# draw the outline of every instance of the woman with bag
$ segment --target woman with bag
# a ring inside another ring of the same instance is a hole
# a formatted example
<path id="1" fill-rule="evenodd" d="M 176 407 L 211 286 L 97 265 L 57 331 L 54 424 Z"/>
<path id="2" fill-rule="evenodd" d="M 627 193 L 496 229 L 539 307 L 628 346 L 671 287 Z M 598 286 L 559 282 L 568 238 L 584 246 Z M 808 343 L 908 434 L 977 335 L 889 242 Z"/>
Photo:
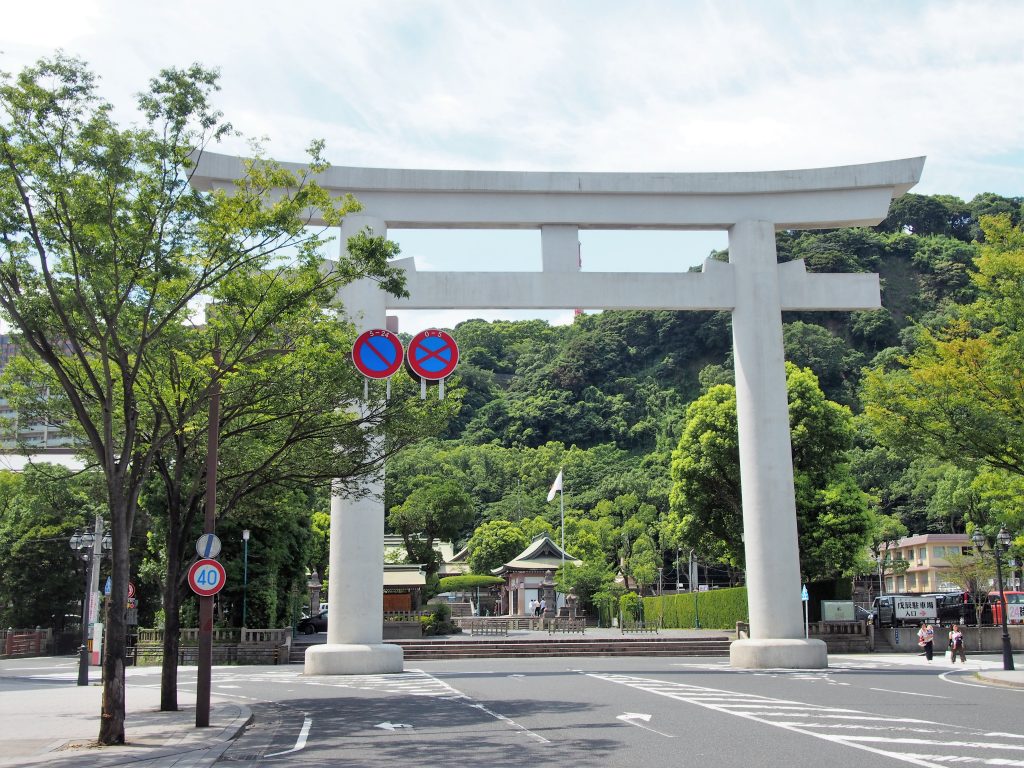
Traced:
<path id="1" fill-rule="evenodd" d="M 956 664 L 956 658 L 958 651 L 962 661 L 966 664 L 966 658 L 964 646 L 964 637 L 959 625 L 954 624 L 949 633 L 949 645 L 951 662 Z"/>

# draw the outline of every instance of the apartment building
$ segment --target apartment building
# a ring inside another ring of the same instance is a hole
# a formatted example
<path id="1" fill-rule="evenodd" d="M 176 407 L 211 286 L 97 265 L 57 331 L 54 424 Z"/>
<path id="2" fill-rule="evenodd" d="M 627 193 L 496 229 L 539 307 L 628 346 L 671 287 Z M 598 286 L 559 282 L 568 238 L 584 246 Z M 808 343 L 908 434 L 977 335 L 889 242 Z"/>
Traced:
<path id="1" fill-rule="evenodd" d="M 34 453 L 44 454 L 48 453 L 71 454 L 71 439 L 67 432 L 58 425 L 21 419 L 16 411 L 10 406 L 5 398 L 0 397 L 0 453 L 10 453 L 26 447 Z M 12 336 L 0 333 L 0 374 L 5 369 L 10 359 L 19 354 L 17 345 Z"/>
<path id="2" fill-rule="evenodd" d="M 973 544 L 967 534 L 924 534 L 902 538 L 886 551 L 893 560 L 907 562 L 908 566 L 904 574 L 886 573 L 886 593 L 920 593 L 958 591 L 961 586 L 948 580 L 947 573 L 950 567 L 948 555 L 970 555 L 974 552 Z"/>

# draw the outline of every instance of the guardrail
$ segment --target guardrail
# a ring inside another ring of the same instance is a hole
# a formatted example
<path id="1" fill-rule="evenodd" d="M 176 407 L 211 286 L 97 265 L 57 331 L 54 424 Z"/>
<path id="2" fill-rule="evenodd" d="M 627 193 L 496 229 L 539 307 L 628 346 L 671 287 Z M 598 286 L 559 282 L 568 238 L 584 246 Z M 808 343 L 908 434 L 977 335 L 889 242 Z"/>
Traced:
<path id="1" fill-rule="evenodd" d="M 661 625 L 661 621 L 660 617 L 651 621 L 639 620 L 624 620 L 620 617 L 619 623 L 622 634 L 638 633 L 650 633 L 657 634 Z"/>
<path id="2" fill-rule="evenodd" d="M 460 625 L 464 628 L 468 628 L 471 635 L 496 635 L 507 636 L 509 629 L 509 621 L 505 619 L 481 618 L 464 620 Z"/>
<path id="3" fill-rule="evenodd" d="M 553 634 L 557 632 L 585 634 L 585 630 L 586 622 L 584 618 L 574 617 L 560 617 L 549 621 L 548 626 L 548 633 Z"/>
<path id="4" fill-rule="evenodd" d="M 52 630 L 37 627 L 33 629 L 21 629 L 9 628 L 5 630 L 0 630 L 0 652 L 5 657 L 28 656 L 38 656 L 48 654 L 52 638 Z"/>

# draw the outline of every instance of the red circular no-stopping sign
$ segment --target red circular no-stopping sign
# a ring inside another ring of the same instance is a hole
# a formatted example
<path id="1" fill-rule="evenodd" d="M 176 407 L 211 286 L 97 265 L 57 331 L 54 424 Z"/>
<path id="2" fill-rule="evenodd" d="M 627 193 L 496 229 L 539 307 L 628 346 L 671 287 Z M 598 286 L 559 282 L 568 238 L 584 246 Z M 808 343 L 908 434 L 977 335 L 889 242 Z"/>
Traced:
<path id="1" fill-rule="evenodd" d="M 404 355 L 401 342 L 396 335 L 384 329 L 371 329 L 359 335 L 353 345 L 352 354 L 353 361 L 358 371 L 368 378 L 379 379 L 388 378 L 400 369 Z"/>
<path id="2" fill-rule="evenodd" d="M 414 336 L 408 347 L 408 358 L 407 363 L 413 374 L 429 381 L 441 380 L 450 375 L 458 365 L 459 353 L 457 345 L 451 336 L 444 331 L 436 329 L 427 329 Z"/>
<path id="3" fill-rule="evenodd" d="M 200 559 L 193 563 L 189 569 L 187 577 L 190 588 L 197 594 L 201 596 L 211 596 L 221 591 L 226 581 L 226 573 L 224 568 L 218 561 L 211 559 Z"/>

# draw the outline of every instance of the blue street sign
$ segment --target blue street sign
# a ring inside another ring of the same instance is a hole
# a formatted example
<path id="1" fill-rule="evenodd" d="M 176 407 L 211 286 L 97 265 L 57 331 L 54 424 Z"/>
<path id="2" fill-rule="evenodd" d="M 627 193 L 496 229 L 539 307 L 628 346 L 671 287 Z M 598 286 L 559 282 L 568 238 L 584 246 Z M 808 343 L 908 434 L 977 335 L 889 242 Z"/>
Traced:
<path id="1" fill-rule="evenodd" d="M 196 552 L 199 557 L 209 559 L 218 557 L 221 551 L 222 545 L 220 540 L 214 533 L 204 533 L 198 539 L 196 545 Z"/>
<path id="2" fill-rule="evenodd" d="M 802 602 L 809 602 L 809 594 L 806 585 L 803 585 L 802 589 L 801 598 Z"/>
<path id="3" fill-rule="evenodd" d="M 111 593 L 112 588 L 112 584 L 111 577 L 108 576 L 105 583 L 104 590 L 104 595 L 108 597 Z"/>

